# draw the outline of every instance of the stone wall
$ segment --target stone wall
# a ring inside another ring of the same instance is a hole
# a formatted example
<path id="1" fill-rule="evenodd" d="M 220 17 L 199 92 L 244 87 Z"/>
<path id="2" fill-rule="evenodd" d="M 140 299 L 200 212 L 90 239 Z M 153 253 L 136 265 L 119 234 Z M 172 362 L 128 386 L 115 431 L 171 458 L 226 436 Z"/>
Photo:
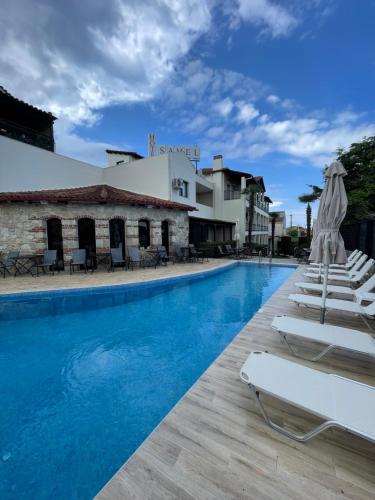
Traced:
<path id="1" fill-rule="evenodd" d="M 62 227 L 64 262 L 68 261 L 72 254 L 72 250 L 79 247 L 78 240 L 78 220 L 85 217 L 95 219 L 96 247 L 98 252 L 109 251 L 110 242 L 109 233 L 109 221 L 114 218 L 124 219 L 125 225 L 125 246 L 138 246 L 138 219 L 146 219 L 150 220 L 150 237 L 152 246 L 161 245 L 161 222 L 165 220 L 169 221 L 169 240 L 170 248 L 177 244 L 183 246 L 188 244 L 189 223 L 187 212 L 177 210 L 140 207 L 121 205 L 45 204 L 10 203 L 12 204 L 0 204 L 0 252 L 6 252 L 10 250 L 19 250 L 23 253 L 42 253 L 47 247 L 47 219 L 52 218 L 61 219 Z"/>

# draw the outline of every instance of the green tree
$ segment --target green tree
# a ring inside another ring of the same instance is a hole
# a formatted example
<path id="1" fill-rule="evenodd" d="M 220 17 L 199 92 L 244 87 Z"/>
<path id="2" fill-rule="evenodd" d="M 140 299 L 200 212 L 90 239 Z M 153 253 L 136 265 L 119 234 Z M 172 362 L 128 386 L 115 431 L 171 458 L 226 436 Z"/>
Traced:
<path id="1" fill-rule="evenodd" d="M 341 161 L 348 174 L 344 179 L 348 199 L 348 208 L 345 223 L 351 223 L 360 221 L 375 215 L 375 137 L 364 138 L 361 142 L 354 143 L 346 150 L 341 148 L 337 150 L 337 159 Z"/>
<path id="2" fill-rule="evenodd" d="M 322 192 L 322 188 L 318 186 L 314 185 L 308 185 L 311 189 L 311 193 L 304 193 L 298 198 L 301 203 L 307 204 L 306 211 L 306 221 L 307 239 L 309 244 L 311 240 L 311 227 L 312 215 L 311 204 L 317 200 L 318 200 Z"/>

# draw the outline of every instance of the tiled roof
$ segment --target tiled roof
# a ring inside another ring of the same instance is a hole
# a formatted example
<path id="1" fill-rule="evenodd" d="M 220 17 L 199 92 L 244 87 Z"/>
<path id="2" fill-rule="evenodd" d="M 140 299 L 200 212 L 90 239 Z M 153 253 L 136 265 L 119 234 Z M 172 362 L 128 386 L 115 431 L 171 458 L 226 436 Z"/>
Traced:
<path id="1" fill-rule="evenodd" d="M 66 203 L 89 204 L 112 204 L 131 205 L 148 206 L 179 210 L 196 210 L 196 208 L 191 206 L 167 200 L 157 198 L 120 189 L 107 185 L 104 184 L 84 187 L 63 189 L 20 192 L 6 192 L 0 193 L 0 203 L 9 202 L 33 202 Z"/>
<path id="2" fill-rule="evenodd" d="M 132 156 L 137 159 L 143 159 L 144 157 L 136 152 L 120 150 L 114 150 L 106 149 L 106 151 L 109 155 L 110 154 L 127 155 Z"/>
<path id="3" fill-rule="evenodd" d="M 0 86 L 0 93 L 8 98 L 12 99 L 17 102 L 22 104 L 38 112 L 43 114 L 48 115 L 48 117 L 54 120 L 58 119 L 54 116 L 53 116 L 51 112 L 48 112 L 40 109 L 30 104 L 15 97 L 7 91 L 4 87 Z"/>

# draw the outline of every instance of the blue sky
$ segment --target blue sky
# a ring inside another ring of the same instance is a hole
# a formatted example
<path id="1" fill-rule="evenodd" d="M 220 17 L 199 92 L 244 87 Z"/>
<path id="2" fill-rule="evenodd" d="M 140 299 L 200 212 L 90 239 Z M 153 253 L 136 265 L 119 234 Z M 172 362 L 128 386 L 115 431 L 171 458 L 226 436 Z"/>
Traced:
<path id="1" fill-rule="evenodd" d="M 294 221 L 304 223 L 304 208 L 297 200 L 298 195 L 307 190 L 307 184 L 322 182 L 321 169 L 334 158 L 334 151 L 375 133 L 375 67 L 374 42 L 375 0 L 327 0 L 136 0 L 90 0 L 55 2 L 51 0 L 4 0 L 0 19 L 0 29 L 3 35 L 0 63 L 1 84 L 17 96 L 54 113 L 59 117 L 55 127 L 58 152 L 101 165 L 105 164 L 104 150 L 108 147 L 134 150 L 147 155 L 147 133 L 154 131 L 160 143 L 200 144 L 202 154 L 201 166 L 210 166 L 213 154 L 223 154 L 226 166 L 264 176 L 268 193 L 278 209 L 294 214 Z"/>

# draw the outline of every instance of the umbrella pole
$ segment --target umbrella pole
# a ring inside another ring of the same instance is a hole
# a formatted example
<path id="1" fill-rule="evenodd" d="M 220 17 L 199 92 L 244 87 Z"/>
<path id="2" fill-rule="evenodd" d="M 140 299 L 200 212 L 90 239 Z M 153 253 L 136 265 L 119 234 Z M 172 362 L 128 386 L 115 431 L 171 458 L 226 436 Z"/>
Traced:
<path id="1" fill-rule="evenodd" d="M 323 288 L 322 293 L 322 303 L 320 313 L 320 324 L 324 324 L 325 319 L 326 305 L 327 289 L 328 283 L 328 279 L 329 265 L 325 263 L 324 268 Z"/>

